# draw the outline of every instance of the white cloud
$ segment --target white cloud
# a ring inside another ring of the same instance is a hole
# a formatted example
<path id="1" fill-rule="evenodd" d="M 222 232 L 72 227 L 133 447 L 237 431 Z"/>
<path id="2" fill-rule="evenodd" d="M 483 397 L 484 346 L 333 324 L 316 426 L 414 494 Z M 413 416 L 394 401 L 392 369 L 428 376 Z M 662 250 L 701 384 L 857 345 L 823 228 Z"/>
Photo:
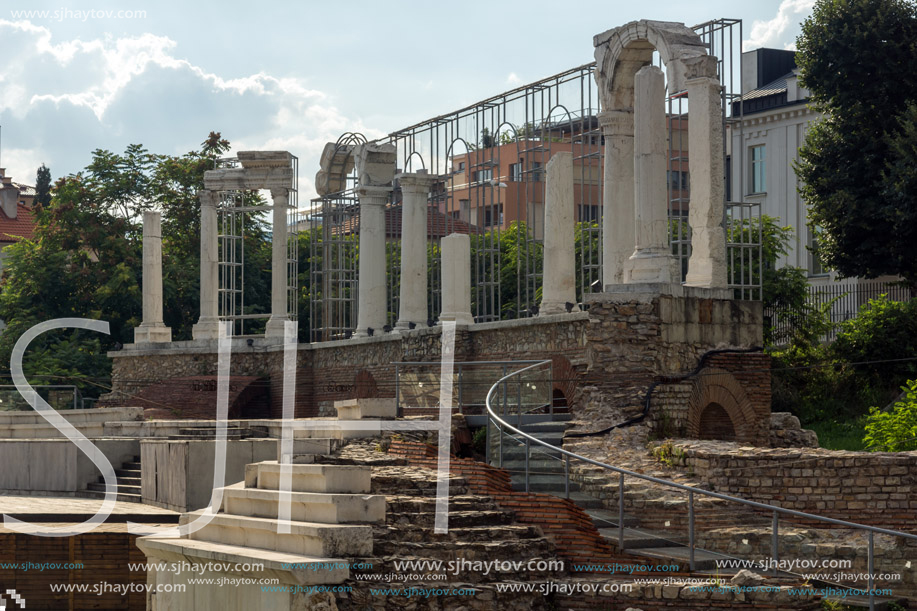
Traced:
<path id="1" fill-rule="evenodd" d="M 507 75 L 506 83 L 510 85 L 517 85 L 522 83 L 522 79 L 514 72 Z"/>
<path id="2" fill-rule="evenodd" d="M 752 25 L 749 38 L 744 41 L 744 49 L 751 50 L 763 47 L 782 47 L 786 49 L 795 49 L 795 40 L 786 41 L 785 36 L 788 29 L 802 20 L 803 16 L 814 8 L 815 0 L 783 0 L 779 6 L 777 14 L 774 18 L 767 21 L 756 20 Z"/>
<path id="3" fill-rule="evenodd" d="M 342 115 L 325 93 L 308 87 L 302 78 L 277 77 L 263 72 L 234 77 L 216 74 L 177 55 L 175 40 L 149 33 L 130 37 L 56 41 L 48 28 L 27 22 L 0 20 L 0 56 L 4 57 L 3 85 L 0 89 L 0 115 L 18 141 L 2 155 L 17 181 L 32 182 L 37 165 L 46 161 L 56 176 L 79 169 L 88 161 L 89 151 L 102 147 L 120 151 L 127 142 L 142 142 L 155 152 L 177 152 L 195 148 L 210 129 L 222 130 L 232 141 L 234 149 L 285 149 L 300 157 L 301 187 L 309 190 L 300 197 L 312 197 L 310 177 L 318 167 L 318 157 L 325 142 L 335 140 L 345 131 L 361 131 L 369 138 L 384 136 Z M 55 139 L 52 127 L 59 123 L 75 127 Z M 79 117 L 78 129 L 72 118 Z"/>

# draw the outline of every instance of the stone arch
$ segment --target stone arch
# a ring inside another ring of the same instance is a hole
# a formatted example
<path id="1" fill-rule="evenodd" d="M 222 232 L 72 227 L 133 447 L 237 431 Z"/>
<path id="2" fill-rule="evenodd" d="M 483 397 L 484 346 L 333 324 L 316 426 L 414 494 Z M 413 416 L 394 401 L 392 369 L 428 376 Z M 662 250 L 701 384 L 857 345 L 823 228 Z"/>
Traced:
<path id="1" fill-rule="evenodd" d="M 556 392 L 560 392 L 564 398 L 567 409 L 569 409 L 573 399 L 576 388 L 577 373 L 570 362 L 566 357 L 560 355 L 556 355 L 551 357 L 552 365 L 552 401 Z"/>
<path id="2" fill-rule="evenodd" d="M 746 444 L 754 444 L 758 442 L 758 422 L 750 400 L 738 380 L 728 371 L 716 368 L 704 368 L 694 381 L 694 386 L 688 407 L 687 424 L 688 437 L 706 439 L 732 437 L 728 440 Z M 729 421 L 729 428 L 725 423 L 716 421 L 726 416 Z"/>
<path id="3" fill-rule="evenodd" d="M 352 392 L 352 398 L 357 399 L 370 398 L 374 398 L 378 397 L 378 387 L 375 379 L 372 373 L 365 369 L 361 369 L 356 375 L 354 379 L 354 386 Z"/>
<path id="4" fill-rule="evenodd" d="M 696 32 L 681 23 L 646 20 L 639 20 L 607 31 L 594 37 L 596 66 L 596 77 L 605 110 L 628 109 L 633 107 L 634 76 L 639 69 L 652 63 L 653 52 L 657 51 L 666 68 L 670 94 L 684 90 L 687 79 L 702 77 L 717 78 L 717 58 L 708 54 L 706 46 Z"/>

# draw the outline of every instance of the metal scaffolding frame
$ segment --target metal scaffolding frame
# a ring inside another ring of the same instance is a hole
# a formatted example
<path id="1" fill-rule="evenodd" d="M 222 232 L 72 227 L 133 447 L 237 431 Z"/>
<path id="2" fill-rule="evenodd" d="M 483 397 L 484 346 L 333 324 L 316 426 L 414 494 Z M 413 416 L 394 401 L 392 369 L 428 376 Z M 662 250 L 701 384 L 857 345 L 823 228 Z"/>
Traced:
<path id="1" fill-rule="evenodd" d="M 542 280 L 544 181 L 547 162 L 555 152 L 570 151 L 574 158 L 574 194 L 576 209 L 576 295 L 580 303 L 588 292 L 601 292 L 604 141 L 598 119 L 600 100 L 591 62 L 402 129 L 378 140 L 396 146 L 398 171 L 414 172 L 422 168 L 440 179 L 429 200 L 429 321 L 435 321 L 441 309 L 439 239 L 453 232 L 469 233 L 472 243 L 472 312 L 477 323 L 529 316 L 536 314 Z M 349 337 L 356 324 L 357 282 L 354 234 L 359 230 L 359 206 L 354 193 L 358 178 L 351 172 L 344 191 L 313 200 L 309 227 L 322 227 L 320 250 L 311 239 L 310 276 L 313 287 L 320 285 L 322 290 L 310 290 L 310 339 L 319 341 Z M 684 91 L 667 92 L 669 216 L 671 250 L 680 259 L 683 279 L 690 254 L 690 230 L 686 218 L 690 197 L 686 136 L 690 106 Z M 730 267 L 729 284 L 738 299 L 760 299 L 760 273 L 753 270 L 761 263 L 760 208 L 757 204 L 725 202 L 724 222 Z M 741 118 L 728 115 L 732 102 L 741 97 L 741 19 L 717 19 L 693 27 L 716 58 L 722 93 L 724 154 L 728 128 L 742 130 Z M 387 227 L 388 323 L 393 326 L 397 318 L 400 242 L 390 235 L 400 235 L 400 228 Z M 390 212 L 400 205 L 400 191 L 395 183 L 386 223 L 398 217 Z M 337 144 L 343 147 L 364 141 L 360 135 L 344 134 Z M 323 269 L 315 269 L 318 251 Z M 737 231 L 738 223 L 744 223 L 748 230 Z"/>
<path id="2" fill-rule="evenodd" d="M 218 191 L 218 306 L 219 319 L 232 322 L 232 332 L 234 336 L 264 335 L 264 324 L 270 317 L 270 298 L 268 293 L 266 311 L 255 312 L 265 304 L 246 303 L 246 266 L 245 245 L 247 236 L 245 227 L 252 223 L 256 215 L 263 215 L 273 210 L 273 204 L 265 204 L 265 197 L 257 191 L 245 190 Z M 298 159 L 291 155 L 292 184 L 288 194 L 286 261 L 286 278 L 287 310 L 291 320 L 296 320 L 298 313 L 298 273 L 299 269 L 298 226 Z M 214 167 L 221 169 L 240 167 L 237 158 L 218 159 Z"/>

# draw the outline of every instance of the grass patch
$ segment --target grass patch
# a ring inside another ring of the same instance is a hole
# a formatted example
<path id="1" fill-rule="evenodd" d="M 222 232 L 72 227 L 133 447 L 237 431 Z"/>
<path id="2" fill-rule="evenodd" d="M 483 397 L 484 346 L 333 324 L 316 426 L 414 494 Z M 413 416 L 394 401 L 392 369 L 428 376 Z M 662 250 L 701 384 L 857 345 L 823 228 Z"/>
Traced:
<path id="1" fill-rule="evenodd" d="M 803 428 L 814 430 L 817 434 L 820 447 L 833 450 L 844 450 L 865 451 L 865 445 L 863 439 L 865 432 L 865 415 L 861 417 L 842 421 L 828 420 L 804 424 Z"/>

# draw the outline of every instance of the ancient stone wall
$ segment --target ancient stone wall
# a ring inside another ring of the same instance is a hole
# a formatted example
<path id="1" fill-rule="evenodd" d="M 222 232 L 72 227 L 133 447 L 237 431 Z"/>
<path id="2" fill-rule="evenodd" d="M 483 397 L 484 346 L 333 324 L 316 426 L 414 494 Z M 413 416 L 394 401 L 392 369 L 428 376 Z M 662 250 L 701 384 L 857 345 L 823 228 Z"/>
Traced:
<path id="1" fill-rule="evenodd" d="M 917 503 L 917 452 L 891 453 L 877 453 L 838 451 L 809 448 L 748 448 L 722 442 L 701 442 L 679 441 L 674 444 L 684 450 L 684 465 L 717 492 L 834 518 L 917 533 L 913 518 Z"/>

